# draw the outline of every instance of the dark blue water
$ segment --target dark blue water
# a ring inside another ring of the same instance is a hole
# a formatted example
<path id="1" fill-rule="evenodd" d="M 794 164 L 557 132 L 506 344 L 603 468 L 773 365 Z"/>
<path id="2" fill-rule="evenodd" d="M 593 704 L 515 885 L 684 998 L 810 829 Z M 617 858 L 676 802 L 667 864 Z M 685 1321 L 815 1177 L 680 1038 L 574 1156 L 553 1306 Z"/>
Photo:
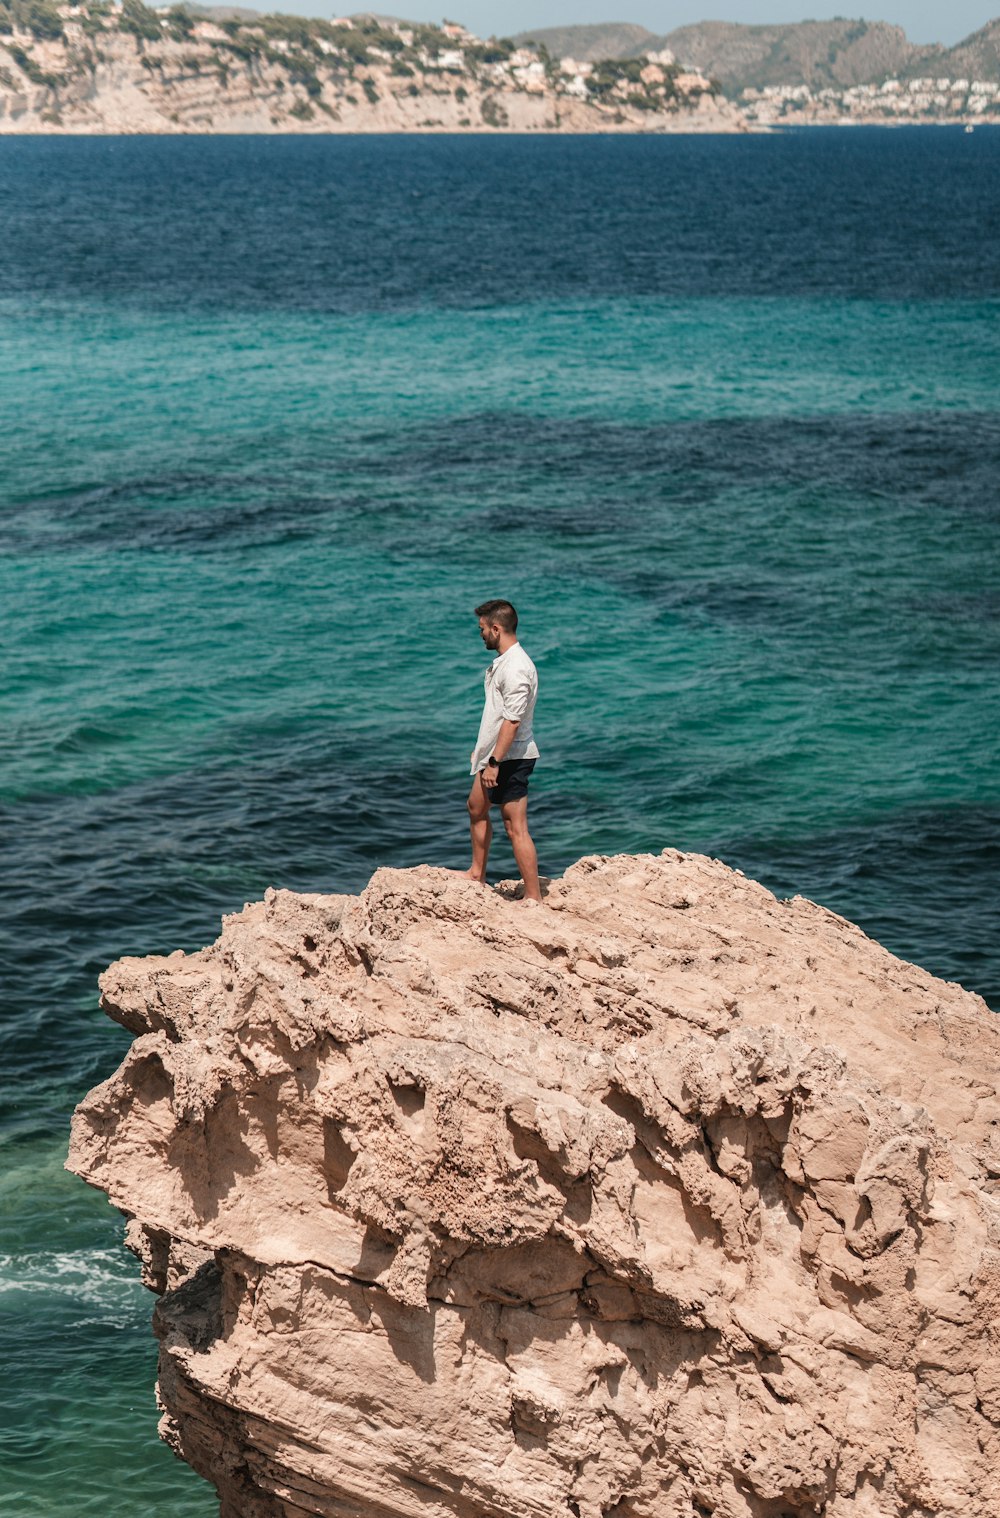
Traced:
<path id="1" fill-rule="evenodd" d="M 5 1336 L 0 1505 L 18 1516 L 208 1514 L 212 1495 L 156 1443 L 148 1307 L 107 1204 L 60 1171 L 71 1105 L 119 1061 L 126 1037 L 96 1012 L 95 977 L 113 957 L 210 942 L 222 915 L 275 886 L 357 890 L 378 865 L 464 861 L 465 763 L 478 722 L 482 655 L 471 607 L 492 594 L 512 596 L 542 679 L 532 811 L 543 871 L 556 874 L 582 853 L 679 847 L 717 854 L 783 893 L 803 892 L 852 918 L 896 952 L 1000 1002 L 997 935 L 1000 432 L 1000 130 L 810 131 L 755 139 L 0 139 L 0 603 L 4 632 L 0 791 L 4 1237 L 0 1297 Z"/>
<path id="2" fill-rule="evenodd" d="M 837 298 L 980 299 L 1000 293 L 998 260 L 1000 144 L 995 129 L 984 128 L 962 141 L 963 131 L 930 127 L 895 131 L 811 129 L 760 137 L 408 138 L 223 138 L 27 139 L 3 144 L 0 165 L 4 250 L 0 289 L 26 298 L 132 300 L 144 307 L 331 311 L 482 307 L 591 298 L 827 295 Z"/>

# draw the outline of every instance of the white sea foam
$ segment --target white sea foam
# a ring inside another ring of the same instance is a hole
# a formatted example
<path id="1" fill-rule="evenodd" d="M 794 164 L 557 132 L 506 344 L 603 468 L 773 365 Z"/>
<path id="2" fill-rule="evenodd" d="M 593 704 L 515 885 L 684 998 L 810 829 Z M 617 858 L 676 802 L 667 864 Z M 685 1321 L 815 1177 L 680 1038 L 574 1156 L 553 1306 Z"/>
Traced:
<path id="1" fill-rule="evenodd" d="M 37 1297 L 54 1296 L 75 1301 L 89 1309 L 99 1308 L 104 1322 L 110 1314 L 115 1322 L 122 1323 L 149 1318 L 150 1299 L 138 1278 L 136 1267 L 124 1250 L 112 1247 L 75 1251 L 33 1251 L 28 1253 L 0 1255 L 0 1298 L 16 1293 Z"/>

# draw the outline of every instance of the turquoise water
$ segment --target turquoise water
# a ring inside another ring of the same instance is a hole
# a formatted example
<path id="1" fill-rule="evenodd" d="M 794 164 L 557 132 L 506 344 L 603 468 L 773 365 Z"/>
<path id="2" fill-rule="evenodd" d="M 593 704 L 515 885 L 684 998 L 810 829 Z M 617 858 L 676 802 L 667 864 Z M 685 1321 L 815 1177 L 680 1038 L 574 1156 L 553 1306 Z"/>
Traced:
<path id="1" fill-rule="evenodd" d="M 1000 765 L 997 748 L 1000 282 L 996 260 L 998 133 L 800 133 L 765 141 L 77 141 L 0 143 L 0 199 L 9 238 L 0 284 L 0 592 L 5 634 L 0 792 L 4 876 L 3 1355 L 0 1509 L 16 1514 L 209 1514 L 213 1494 L 156 1442 L 150 1309 L 111 1208 L 61 1169 L 71 1105 L 116 1064 L 128 1040 L 96 1012 L 95 976 L 116 955 L 197 946 L 214 938 L 220 916 L 276 886 L 357 890 L 378 865 L 464 861 L 466 760 L 478 723 L 483 655 L 471 607 L 492 594 L 513 597 L 541 677 L 532 813 L 543 873 L 557 873 L 582 853 L 677 846 L 717 854 L 783 892 L 801 891 L 852 917 L 893 949 L 1000 1002 L 996 875 L 1000 852 Z M 498 841 L 494 874 L 512 869 Z"/>

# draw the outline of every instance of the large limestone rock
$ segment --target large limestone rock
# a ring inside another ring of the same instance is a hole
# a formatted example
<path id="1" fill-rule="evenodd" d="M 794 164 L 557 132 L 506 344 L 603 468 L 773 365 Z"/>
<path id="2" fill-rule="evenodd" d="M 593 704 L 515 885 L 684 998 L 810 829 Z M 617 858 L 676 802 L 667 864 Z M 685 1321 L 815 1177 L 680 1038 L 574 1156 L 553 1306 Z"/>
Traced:
<path id="1" fill-rule="evenodd" d="M 581 859 L 535 911 L 439 870 L 379 871 L 359 898 L 272 893 L 225 922 L 219 942 L 198 954 L 120 961 L 103 976 L 104 1008 L 137 1036 L 121 1069 L 78 1109 L 69 1164 L 130 1216 L 129 1235 L 156 1292 L 164 1437 L 220 1489 L 224 1518 L 452 1518 L 750 1518 L 996 1517 L 1000 1466 L 998 1027 L 980 999 L 895 959 L 848 923 L 802 898 L 785 903 L 718 862 L 668 851 L 661 856 Z"/>

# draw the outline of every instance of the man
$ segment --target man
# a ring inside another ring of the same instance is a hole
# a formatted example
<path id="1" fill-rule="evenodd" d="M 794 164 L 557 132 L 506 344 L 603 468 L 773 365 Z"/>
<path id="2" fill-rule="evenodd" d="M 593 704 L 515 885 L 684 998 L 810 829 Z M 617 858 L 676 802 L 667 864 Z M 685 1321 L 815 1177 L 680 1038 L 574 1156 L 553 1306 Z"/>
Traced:
<path id="1" fill-rule="evenodd" d="M 541 901 L 536 851 L 527 827 L 527 795 L 529 779 L 539 752 L 531 731 L 538 684 L 536 667 L 517 639 L 517 612 L 506 600 L 489 600 L 475 610 L 483 643 L 497 655 L 485 674 L 485 704 L 476 746 L 471 756 L 472 786 L 468 801 L 473 864 L 466 874 L 484 884 L 493 828 L 489 817 L 491 804 L 498 804 L 524 886 L 523 901 L 537 906 Z"/>

